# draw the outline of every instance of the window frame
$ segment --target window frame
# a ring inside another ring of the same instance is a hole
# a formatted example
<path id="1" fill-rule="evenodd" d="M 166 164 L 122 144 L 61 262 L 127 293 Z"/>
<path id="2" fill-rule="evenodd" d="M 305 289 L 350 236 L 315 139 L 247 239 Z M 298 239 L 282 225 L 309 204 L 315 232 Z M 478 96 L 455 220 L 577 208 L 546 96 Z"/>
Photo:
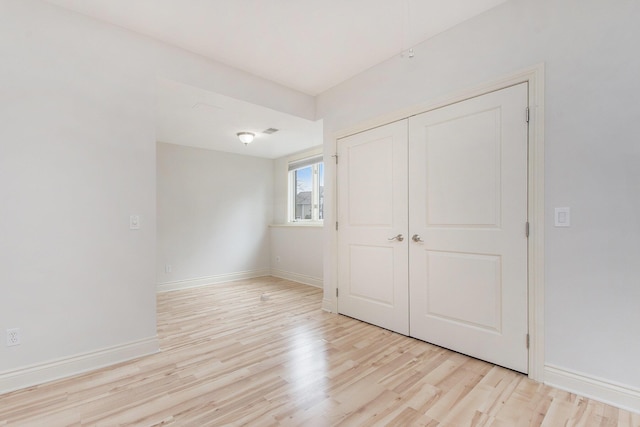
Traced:
<path id="1" fill-rule="evenodd" d="M 324 221 L 320 214 L 320 187 L 320 165 L 322 165 L 322 173 L 324 176 L 324 160 L 322 154 L 315 154 L 298 159 L 289 161 L 287 179 L 288 183 L 287 218 L 287 222 L 291 224 L 306 225 L 323 225 Z M 311 166 L 311 219 L 296 218 L 296 172 Z"/>

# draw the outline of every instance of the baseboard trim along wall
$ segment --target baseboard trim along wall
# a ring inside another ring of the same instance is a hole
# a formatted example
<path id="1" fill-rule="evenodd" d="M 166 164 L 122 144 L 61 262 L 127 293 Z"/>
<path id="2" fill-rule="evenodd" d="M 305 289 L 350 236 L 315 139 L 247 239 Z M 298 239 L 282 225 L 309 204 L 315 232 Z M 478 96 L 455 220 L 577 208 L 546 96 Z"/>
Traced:
<path id="1" fill-rule="evenodd" d="M 276 269 L 271 269 L 271 276 L 272 276 L 289 280 L 308 285 L 320 288 L 324 287 L 323 286 L 323 279 L 297 273 Z"/>
<path id="2" fill-rule="evenodd" d="M 332 300 L 331 299 L 323 298 L 322 303 L 322 310 L 331 313 L 337 313 Z"/>
<path id="3" fill-rule="evenodd" d="M 584 374 L 553 366 L 545 365 L 544 380 L 545 384 L 612 405 L 633 412 L 640 413 L 640 390 Z"/>
<path id="4" fill-rule="evenodd" d="M 259 277 L 268 276 L 272 276 L 285 279 L 312 286 L 322 288 L 323 282 L 321 278 L 317 278 L 297 273 L 274 269 L 261 269 L 234 273 L 229 273 L 218 275 L 170 282 L 160 283 L 157 286 L 157 292 L 163 292 L 198 287 L 240 280 L 244 280 Z"/>
<path id="5" fill-rule="evenodd" d="M 0 373 L 0 394 L 33 386 L 91 371 L 159 352 L 159 344 L 157 336 L 152 337 L 107 348 L 39 364 Z"/>
<path id="6" fill-rule="evenodd" d="M 163 292 L 198 287 L 228 282 L 253 278 L 271 275 L 271 269 L 257 269 L 259 270 L 254 270 L 232 273 L 228 273 L 217 275 L 184 280 L 160 283 L 157 286 L 157 292 Z"/>

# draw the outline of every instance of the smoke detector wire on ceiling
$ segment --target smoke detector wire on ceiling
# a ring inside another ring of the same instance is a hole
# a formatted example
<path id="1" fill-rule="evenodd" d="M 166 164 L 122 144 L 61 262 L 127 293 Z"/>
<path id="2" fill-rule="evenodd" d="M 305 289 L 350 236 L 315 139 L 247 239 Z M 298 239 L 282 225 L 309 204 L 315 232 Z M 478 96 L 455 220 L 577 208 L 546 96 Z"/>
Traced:
<path id="1" fill-rule="evenodd" d="M 408 41 L 410 38 L 410 18 L 411 14 L 410 5 L 410 0 L 405 0 L 404 5 L 404 9 L 402 15 L 402 33 L 401 48 L 401 52 L 400 56 L 403 57 L 407 56 L 410 59 L 414 58 L 415 54 L 413 47 L 406 49 L 404 47 L 408 45 Z"/>

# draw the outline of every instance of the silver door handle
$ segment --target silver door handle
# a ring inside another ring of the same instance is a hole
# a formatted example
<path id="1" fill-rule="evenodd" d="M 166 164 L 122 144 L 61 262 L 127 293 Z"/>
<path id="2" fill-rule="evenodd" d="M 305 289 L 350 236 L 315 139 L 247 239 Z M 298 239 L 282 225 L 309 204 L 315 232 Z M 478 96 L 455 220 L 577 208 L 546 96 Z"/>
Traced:
<path id="1" fill-rule="evenodd" d="M 399 234 L 393 237 L 388 239 L 388 241 L 391 241 L 396 240 L 400 242 L 401 242 L 405 239 L 404 238 L 402 234 Z"/>
<path id="2" fill-rule="evenodd" d="M 424 242 L 418 234 L 414 234 L 412 237 L 412 240 L 417 243 L 419 243 Z"/>

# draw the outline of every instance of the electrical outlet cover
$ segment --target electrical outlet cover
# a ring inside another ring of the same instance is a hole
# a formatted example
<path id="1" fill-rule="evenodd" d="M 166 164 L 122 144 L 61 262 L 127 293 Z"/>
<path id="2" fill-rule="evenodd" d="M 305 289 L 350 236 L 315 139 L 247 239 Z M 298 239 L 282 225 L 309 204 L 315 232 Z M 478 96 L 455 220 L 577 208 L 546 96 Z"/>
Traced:
<path id="1" fill-rule="evenodd" d="M 8 346 L 12 346 L 19 345 L 20 343 L 20 329 L 18 328 L 15 328 L 11 329 L 7 329 L 6 332 L 6 345 Z"/>

